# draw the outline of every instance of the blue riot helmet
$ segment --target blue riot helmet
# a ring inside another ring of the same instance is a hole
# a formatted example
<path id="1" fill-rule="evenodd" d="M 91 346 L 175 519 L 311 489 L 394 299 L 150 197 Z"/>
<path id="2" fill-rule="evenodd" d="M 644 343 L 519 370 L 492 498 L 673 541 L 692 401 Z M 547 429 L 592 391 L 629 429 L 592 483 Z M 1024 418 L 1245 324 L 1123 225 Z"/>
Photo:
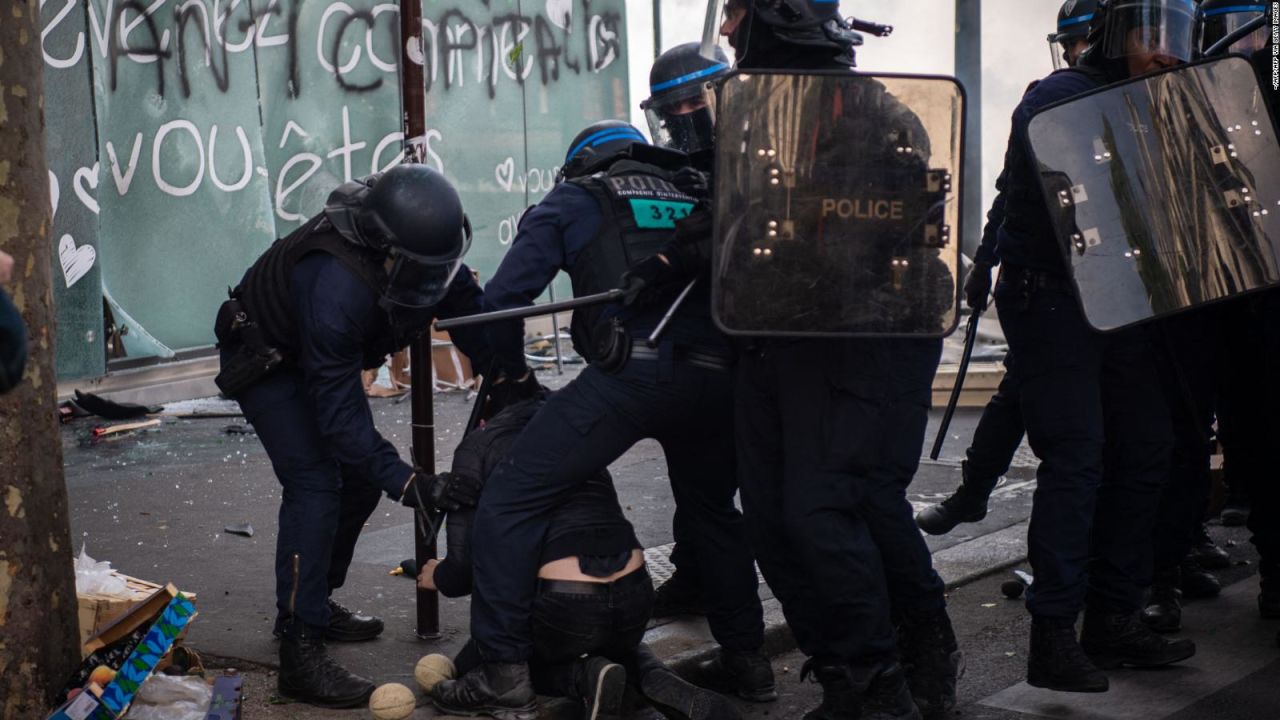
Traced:
<path id="1" fill-rule="evenodd" d="M 855 47 L 862 44 L 863 38 L 839 12 L 839 3 L 834 0 L 709 0 L 702 44 L 702 55 L 713 60 L 711 52 L 723 33 L 734 51 L 737 68 L 767 68 L 775 65 L 780 56 L 794 53 L 795 46 L 810 48 L 817 56 L 831 51 L 827 61 L 852 67 L 855 63 Z"/>
<path id="2" fill-rule="evenodd" d="M 1200 5 L 1198 15 L 1198 48 L 1201 53 L 1205 52 L 1216 43 L 1256 18 L 1266 14 L 1267 8 L 1263 3 L 1244 0 L 1204 0 Z M 1230 46 L 1226 51 L 1248 54 L 1261 50 L 1266 46 L 1270 36 L 1269 26 L 1265 23 L 1256 30 Z"/>
<path id="3" fill-rule="evenodd" d="M 1055 70 L 1073 66 L 1085 47 L 1087 47 L 1090 23 L 1093 19 L 1097 9 L 1097 0 L 1066 0 L 1061 7 L 1058 14 L 1056 30 L 1047 37 Z"/>
<path id="4" fill-rule="evenodd" d="M 1192 58 L 1196 8 L 1190 0 L 1098 0 L 1098 8 L 1090 24 L 1089 47 L 1079 59 L 1079 63 L 1101 70 L 1112 83 L 1188 61 Z"/>
<path id="5" fill-rule="evenodd" d="M 370 176 L 341 186 L 330 195 L 325 211 L 327 217 L 341 235 L 354 244 L 386 254 L 389 263 L 388 280 L 380 304 L 389 311 L 395 308 L 421 309 L 433 307 L 443 298 L 471 242 L 471 227 L 455 188 L 437 171 L 422 164 L 401 164 L 379 175 Z"/>
<path id="6" fill-rule="evenodd" d="M 709 82 L 729 71 L 728 58 L 719 47 L 714 48 L 714 58 L 704 57 L 700 51 L 700 42 L 690 42 L 667 50 L 654 62 L 650 74 L 651 95 L 639 105 L 645 112 L 654 142 L 658 146 L 690 153 L 712 149 L 714 117 L 708 101 L 714 96 L 709 87 Z"/>
<path id="7" fill-rule="evenodd" d="M 640 131 L 628 123 L 618 120 L 605 120 L 590 125 L 579 133 L 572 141 L 559 174 L 559 179 L 566 179 L 588 175 L 602 168 L 618 156 L 624 154 L 635 144 L 647 145 L 648 141 Z"/>

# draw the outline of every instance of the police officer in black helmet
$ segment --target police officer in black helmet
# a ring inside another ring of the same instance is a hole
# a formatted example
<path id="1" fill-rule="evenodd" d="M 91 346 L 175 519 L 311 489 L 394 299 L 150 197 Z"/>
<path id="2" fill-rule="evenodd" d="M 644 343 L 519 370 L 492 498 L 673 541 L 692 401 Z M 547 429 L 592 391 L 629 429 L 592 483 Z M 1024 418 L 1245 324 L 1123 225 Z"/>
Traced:
<path id="1" fill-rule="evenodd" d="M 440 683 L 432 693 L 437 707 L 450 714 L 487 714 L 513 720 L 532 718 L 537 711 L 527 663 L 533 652 L 530 617 L 538 566 L 538 548 L 556 507 L 581 482 L 607 466 L 642 438 L 654 438 L 663 446 L 677 508 L 688 515 L 685 549 L 695 554 L 712 633 L 725 651 L 714 667 L 739 695 L 758 702 L 776 699 L 771 665 L 762 653 L 763 621 L 755 573 L 735 495 L 731 399 L 732 348 L 711 323 L 706 281 L 696 283 L 652 347 L 648 340 L 693 273 L 685 245 L 673 240 L 687 229 L 678 224 L 705 195 L 705 176 L 690 167 L 685 154 L 649 145 L 639 131 L 622 121 L 604 121 L 585 128 L 569 145 L 559 185 L 522 218 L 515 240 L 486 289 L 485 306 L 492 310 L 531 305 L 560 269 L 569 272 L 575 295 L 590 295 L 623 285 L 630 291 L 625 302 L 575 310 L 571 330 L 575 346 L 591 363 L 581 374 L 547 401 L 516 440 L 506 460 L 488 477 L 474 523 L 472 637 L 484 664 L 456 680 Z M 619 570 L 628 557 L 616 548 L 600 548 L 600 556 L 579 557 L 583 573 L 603 578 Z M 522 346 L 523 331 L 519 321 L 491 323 L 488 337 L 497 352 Z"/>
<path id="2" fill-rule="evenodd" d="M 461 260 L 470 242 L 470 227 L 455 190 L 441 174 L 423 165 L 400 165 L 386 172 L 344 184 L 331 194 L 325 210 L 270 247 L 248 270 L 218 314 L 215 329 L 221 353 L 220 389 L 238 402 L 261 440 L 283 489 L 276 554 L 277 633 L 281 638 L 278 689 L 282 696 L 324 707 L 355 707 L 365 704 L 375 685 L 341 667 L 326 654 L 325 642 L 371 641 L 383 630 L 381 619 L 354 614 L 329 597 L 344 581 L 359 533 L 384 493 L 410 507 L 450 509 L 475 503 L 479 488 L 464 481 L 420 474 L 376 431 L 360 377 L 361 370 L 380 366 L 387 355 L 405 347 L 436 318 L 478 311 L 482 292 Z M 481 331 L 472 329 L 453 336 L 464 352 L 483 363 L 489 354 Z"/>
<path id="3" fill-rule="evenodd" d="M 781 602 L 789 625 L 807 659 L 801 676 L 814 675 L 823 688 L 822 704 L 805 715 L 806 720 L 915 718 L 946 713 L 953 707 L 960 655 L 945 607 L 944 588 L 914 521 L 904 492 L 920 460 L 931 380 L 940 357 L 940 339 L 840 338 L 808 339 L 752 337 L 745 340 L 734 387 L 741 495 L 752 545 L 764 576 Z M 730 0 L 718 30 L 735 51 L 739 70 L 850 70 L 861 37 L 838 14 L 838 4 L 803 0 Z M 865 86 L 859 107 L 875 107 L 876 117 L 848 117 L 852 133 L 877 127 L 907 129 L 913 140 L 928 144 L 917 117 L 879 84 Z M 738 149 L 717 147 L 719 158 Z M 953 284 L 944 295 L 954 298 Z"/>
<path id="4" fill-rule="evenodd" d="M 1109 686 L 1101 667 L 1153 667 L 1185 660 L 1196 652 L 1191 640 L 1167 640 L 1152 633 L 1138 619 L 1143 587 L 1150 579 L 1152 529 L 1162 487 L 1167 480 L 1172 436 L 1165 398 L 1155 367 L 1153 343 L 1147 328 L 1137 327 L 1103 335 L 1092 330 L 1085 321 L 1041 192 L 1028 136 L 1029 120 L 1039 109 L 1108 84 L 1178 64 L 1190 57 L 1190 25 L 1193 8 L 1188 0 L 1101 0 L 1090 28 L 1090 45 L 1075 68 L 1059 71 L 1038 82 L 1015 109 L 1004 171 L 1007 177 L 1006 217 L 998 233 L 997 250 L 1004 269 L 994 292 L 1000 320 L 1018 364 L 1022 412 L 1030 442 L 1040 460 L 1029 535 L 1029 557 L 1036 576 L 1026 600 L 1033 622 L 1027 681 L 1036 687 L 1075 692 L 1102 692 Z M 1075 620 L 1084 611 L 1083 633 L 1077 640 Z"/>

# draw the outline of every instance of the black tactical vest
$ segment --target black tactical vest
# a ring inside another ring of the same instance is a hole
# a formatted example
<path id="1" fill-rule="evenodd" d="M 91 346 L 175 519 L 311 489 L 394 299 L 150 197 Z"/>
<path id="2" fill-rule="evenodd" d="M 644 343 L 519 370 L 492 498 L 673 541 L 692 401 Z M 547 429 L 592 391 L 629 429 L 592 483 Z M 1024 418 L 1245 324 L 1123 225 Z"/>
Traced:
<path id="1" fill-rule="evenodd" d="M 325 252 L 337 258 L 380 298 L 387 280 L 383 265 L 385 255 L 355 246 L 336 232 L 324 213 L 320 213 L 287 236 L 278 240 L 251 266 L 234 292 L 246 308 L 249 318 L 261 327 L 266 342 L 280 351 L 288 363 L 296 361 L 298 340 L 294 305 L 291 294 L 291 277 L 294 266 L 311 252 Z M 397 350 L 389 331 L 385 340 L 374 343 L 376 347 L 365 348 L 365 368 L 381 365 L 386 355 Z"/>
<path id="2" fill-rule="evenodd" d="M 696 200 L 674 183 L 675 171 L 630 159 L 624 159 L 613 164 L 605 171 L 568 181 L 590 192 L 599 204 L 603 218 L 597 235 L 580 254 L 569 272 L 575 297 L 604 292 L 619 286 L 620 278 L 625 272 L 658 252 L 674 235 L 675 221 L 689 215 Z M 588 360 L 598 359 L 609 340 L 608 305 L 575 309 L 570 331 L 575 349 Z"/>

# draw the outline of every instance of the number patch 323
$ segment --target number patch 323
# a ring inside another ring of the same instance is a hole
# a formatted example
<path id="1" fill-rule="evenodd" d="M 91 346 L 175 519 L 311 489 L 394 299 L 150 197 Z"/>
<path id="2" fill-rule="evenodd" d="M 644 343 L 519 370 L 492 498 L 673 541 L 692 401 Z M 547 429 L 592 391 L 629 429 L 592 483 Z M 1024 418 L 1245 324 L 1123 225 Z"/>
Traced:
<path id="1" fill-rule="evenodd" d="M 686 202 L 678 202 L 644 199 L 630 199 L 630 204 L 638 228 L 645 229 L 673 229 L 676 221 L 689 215 L 694 205 Z"/>

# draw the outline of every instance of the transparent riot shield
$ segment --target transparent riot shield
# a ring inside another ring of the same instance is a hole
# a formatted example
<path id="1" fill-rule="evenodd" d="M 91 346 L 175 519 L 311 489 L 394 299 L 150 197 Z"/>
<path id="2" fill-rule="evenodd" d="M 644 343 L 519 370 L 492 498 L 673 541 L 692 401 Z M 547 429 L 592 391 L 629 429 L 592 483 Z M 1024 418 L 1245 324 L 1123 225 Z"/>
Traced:
<path id="1" fill-rule="evenodd" d="M 1100 90 L 1043 110 L 1032 119 L 1029 133 L 1054 231 L 1066 254 L 1087 321 L 1097 330 L 1111 330 L 1280 283 L 1280 155 L 1274 126 L 1251 64 L 1242 57 L 1228 57 L 1180 68 Z"/>
<path id="2" fill-rule="evenodd" d="M 954 78 L 830 73 L 737 72 L 720 84 L 717 95 L 713 304 L 715 320 L 728 334 L 768 336 L 945 336 L 957 326 L 964 93 Z"/>

